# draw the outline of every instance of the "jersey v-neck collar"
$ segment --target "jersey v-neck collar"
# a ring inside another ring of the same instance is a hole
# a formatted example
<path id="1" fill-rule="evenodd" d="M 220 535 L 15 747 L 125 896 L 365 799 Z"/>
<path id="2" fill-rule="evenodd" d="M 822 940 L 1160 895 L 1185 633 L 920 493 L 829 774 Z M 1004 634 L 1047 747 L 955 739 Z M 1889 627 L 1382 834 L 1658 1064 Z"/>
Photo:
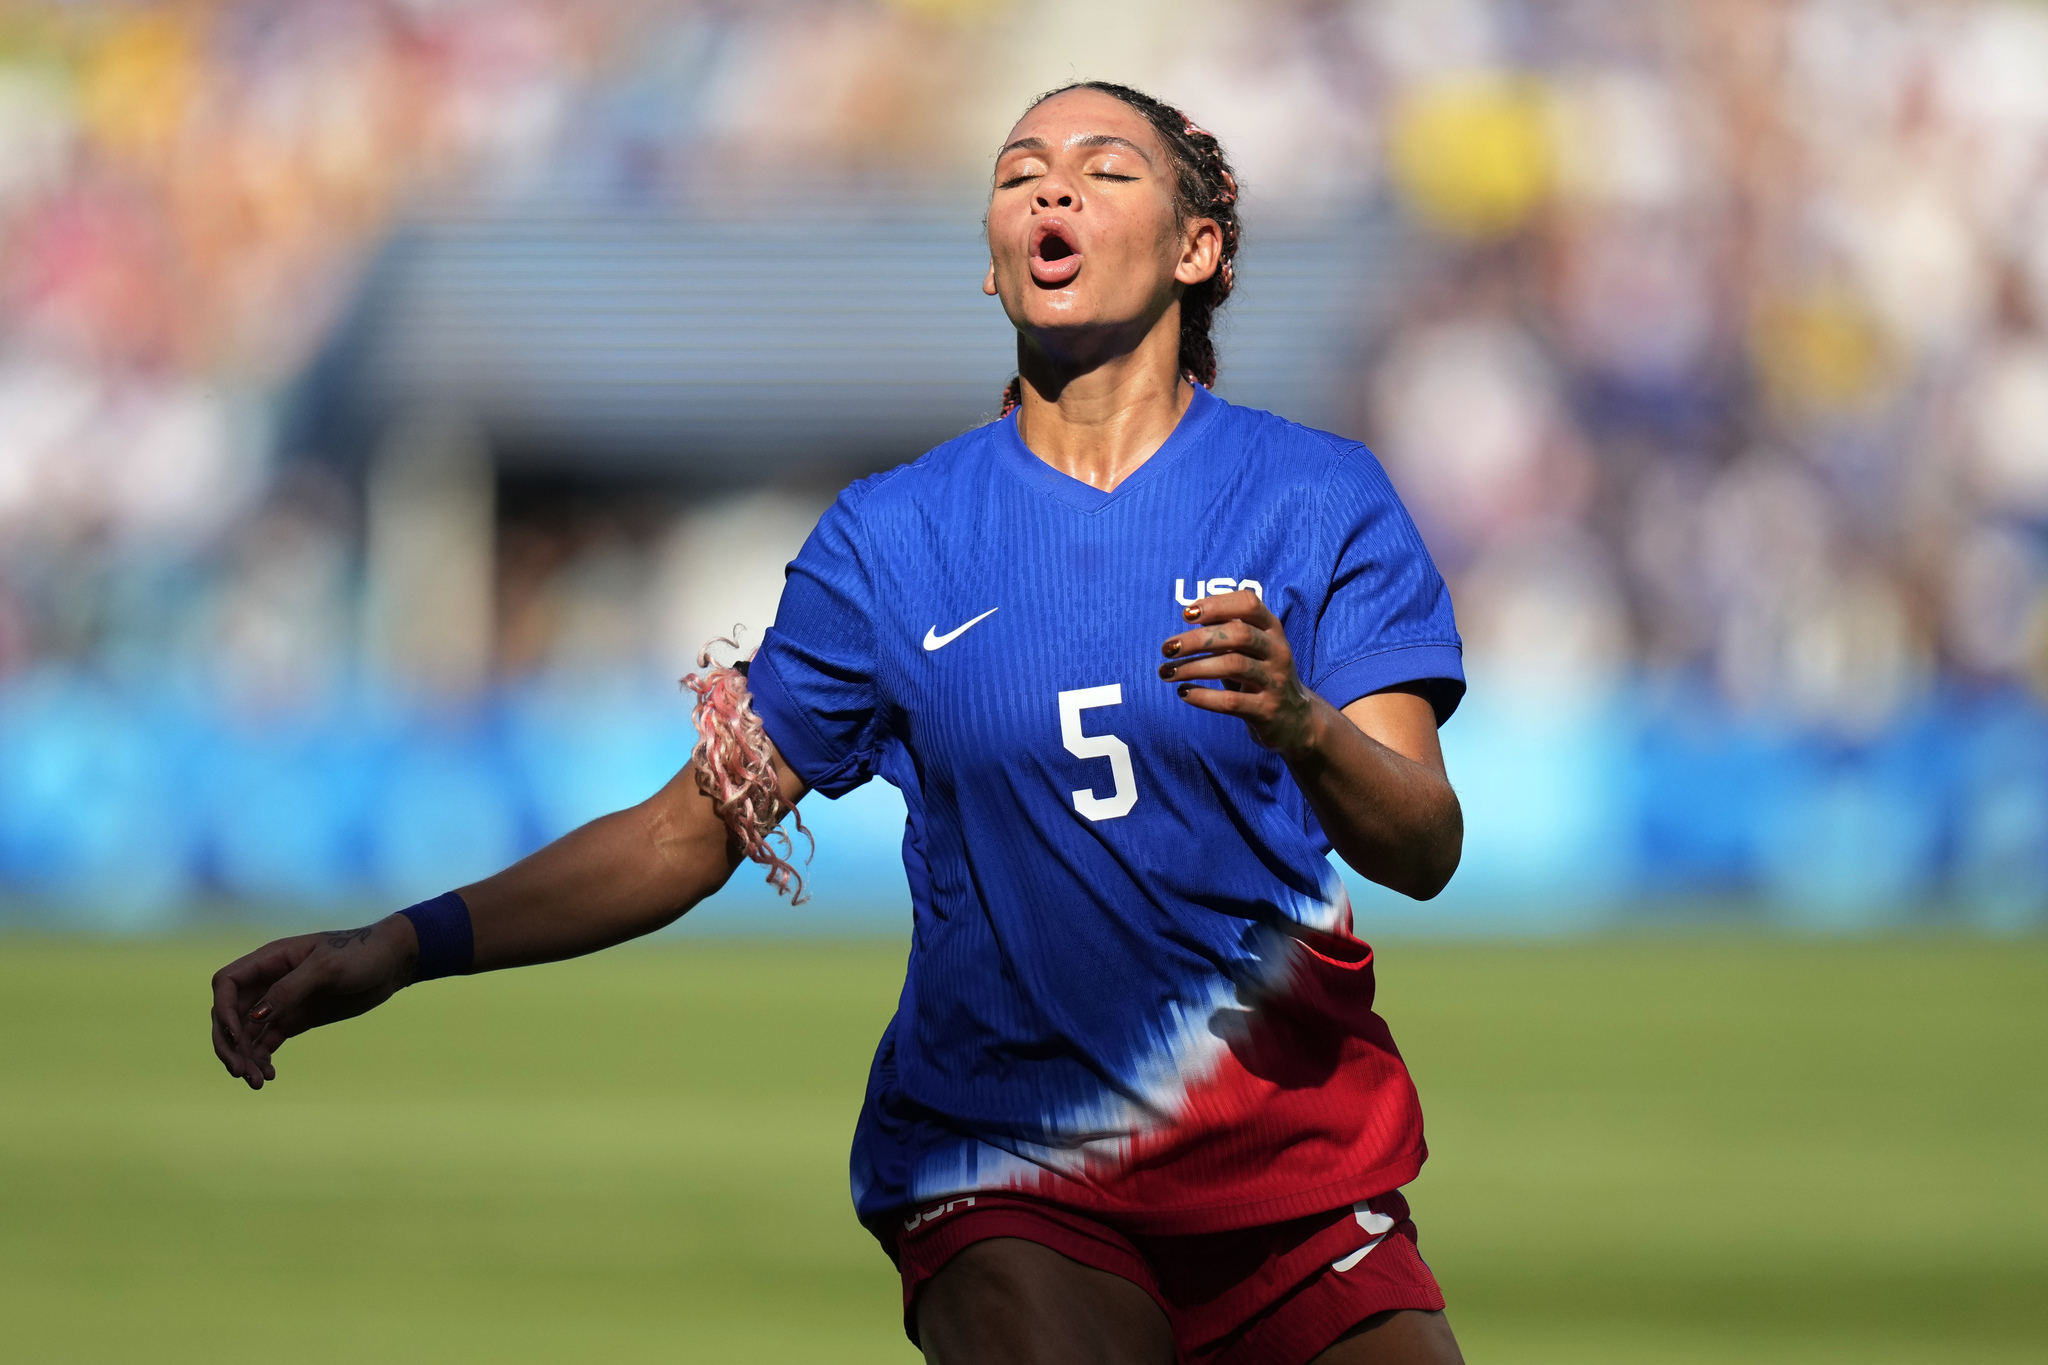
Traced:
<path id="1" fill-rule="evenodd" d="M 1127 478 L 1106 492 L 1053 467 L 1030 449 L 1020 438 L 1015 411 L 1001 420 L 997 441 L 1002 462 L 1046 493 L 1084 513 L 1096 513 L 1157 478 L 1195 444 L 1225 404 L 1197 383 L 1188 407 L 1164 443 Z"/>

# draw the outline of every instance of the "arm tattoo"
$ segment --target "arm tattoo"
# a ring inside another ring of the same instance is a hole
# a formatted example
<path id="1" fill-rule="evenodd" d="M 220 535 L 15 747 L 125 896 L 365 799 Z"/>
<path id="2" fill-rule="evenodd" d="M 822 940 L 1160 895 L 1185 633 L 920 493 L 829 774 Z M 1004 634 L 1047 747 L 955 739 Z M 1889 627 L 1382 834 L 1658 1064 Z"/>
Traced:
<path id="1" fill-rule="evenodd" d="M 358 929 L 343 931 L 330 931 L 325 934 L 327 946 L 336 949 L 344 949 L 356 943 L 366 943 L 373 931 L 374 926 L 365 926 Z"/>

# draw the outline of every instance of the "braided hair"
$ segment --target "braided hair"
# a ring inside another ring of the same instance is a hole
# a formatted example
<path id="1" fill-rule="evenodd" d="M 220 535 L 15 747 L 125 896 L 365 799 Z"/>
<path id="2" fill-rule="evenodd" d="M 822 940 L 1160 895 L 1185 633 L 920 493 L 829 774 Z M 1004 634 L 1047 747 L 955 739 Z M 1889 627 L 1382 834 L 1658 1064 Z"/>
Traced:
<path id="1" fill-rule="evenodd" d="M 1190 381 L 1213 388 L 1218 368 L 1211 330 L 1214 314 L 1232 292 L 1241 231 L 1236 180 L 1216 137 L 1187 118 L 1181 111 L 1130 87 L 1105 81 L 1076 82 L 1044 93 L 1032 101 L 1026 112 L 1051 98 L 1075 89 L 1093 89 L 1119 100 L 1146 117 L 1167 149 L 1176 176 L 1175 217 L 1177 231 L 1194 218 L 1212 218 L 1222 233 L 1221 262 L 1214 276 L 1186 289 L 1181 298 L 1178 361 L 1181 372 Z M 1000 417 L 1022 404 L 1022 376 L 1015 376 L 1006 387 Z"/>

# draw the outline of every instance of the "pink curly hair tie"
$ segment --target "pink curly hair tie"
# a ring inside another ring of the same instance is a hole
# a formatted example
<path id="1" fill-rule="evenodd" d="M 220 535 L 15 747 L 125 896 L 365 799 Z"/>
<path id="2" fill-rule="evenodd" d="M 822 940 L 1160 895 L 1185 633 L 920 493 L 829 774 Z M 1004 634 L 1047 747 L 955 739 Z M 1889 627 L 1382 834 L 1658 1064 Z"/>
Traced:
<path id="1" fill-rule="evenodd" d="M 808 900 L 802 876 L 791 863 L 794 841 L 778 824 L 786 813 L 809 844 L 806 863 L 815 852 L 815 840 L 794 808 L 784 804 L 772 762 L 772 745 L 750 703 L 744 662 L 730 666 L 714 665 L 711 648 L 720 644 L 738 650 L 737 642 L 723 637 L 710 641 L 697 658 L 705 673 L 690 673 L 680 681 L 698 697 L 692 720 L 700 737 L 692 756 L 696 782 L 748 859 L 769 869 L 765 880 L 780 894 L 790 894 L 793 906 Z"/>

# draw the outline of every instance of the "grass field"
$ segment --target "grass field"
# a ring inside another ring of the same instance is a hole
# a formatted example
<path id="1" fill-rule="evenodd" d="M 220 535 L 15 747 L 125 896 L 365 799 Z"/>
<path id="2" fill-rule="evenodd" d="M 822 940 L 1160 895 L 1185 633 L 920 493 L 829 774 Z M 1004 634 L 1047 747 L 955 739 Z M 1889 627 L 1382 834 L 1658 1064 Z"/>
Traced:
<path id="1" fill-rule="evenodd" d="M 869 1054 L 901 979 L 900 945 L 704 942 L 625 949 L 588 962 L 422 987 L 373 1016 L 288 1047 L 278 1086 L 253 1095 L 223 1077 L 204 1042 L 205 981 L 228 942 L 91 943 L 10 937 L 0 951 L 0 1356 L 12 1361 L 584 1361 L 905 1362 L 891 1269 L 848 1212 L 844 1154 Z M 2011 1362 L 2040 1360 L 2048 1334 L 2048 944 L 1932 940 L 1840 943 L 1672 938 L 1521 946 L 1383 946 L 1382 1003 L 1421 1083 L 1435 1157 L 1410 1196 L 1470 1361 L 1479 1362 Z"/>

